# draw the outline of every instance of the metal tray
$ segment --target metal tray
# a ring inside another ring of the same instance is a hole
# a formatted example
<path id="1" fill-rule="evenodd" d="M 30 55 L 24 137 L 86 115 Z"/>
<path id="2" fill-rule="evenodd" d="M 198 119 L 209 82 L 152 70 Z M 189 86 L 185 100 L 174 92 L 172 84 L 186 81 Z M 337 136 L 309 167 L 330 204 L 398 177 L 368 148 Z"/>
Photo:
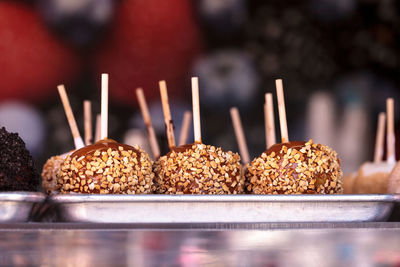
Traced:
<path id="1" fill-rule="evenodd" d="M 86 195 L 77 194 L 73 195 L 57 195 L 50 198 L 50 203 L 60 208 L 61 221 L 74 222 L 119 223 L 248 223 L 279 222 L 350 222 L 383 221 L 388 217 L 397 197 L 393 195 Z"/>
<path id="2" fill-rule="evenodd" d="M 37 192 L 4 192 L 0 194 L 0 223 L 19 222 L 28 222 L 32 209 L 35 204 L 40 203 L 44 201 L 46 197 L 43 193 Z"/>

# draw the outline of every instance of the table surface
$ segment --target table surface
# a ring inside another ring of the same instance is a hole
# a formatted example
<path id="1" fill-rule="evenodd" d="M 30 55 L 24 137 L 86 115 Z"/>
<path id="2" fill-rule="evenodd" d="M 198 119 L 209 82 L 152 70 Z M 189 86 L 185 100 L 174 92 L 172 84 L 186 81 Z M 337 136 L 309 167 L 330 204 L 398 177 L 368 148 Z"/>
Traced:
<path id="1" fill-rule="evenodd" d="M 30 266 L 34 265 L 49 266 L 59 265 L 64 266 L 121 266 L 125 265 L 146 266 L 291 266 L 372 266 L 380 265 L 393 266 L 400 263 L 400 222 L 386 222 L 384 223 L 286 223 L 240 224 L 227 225 L 221 224 L 189 225 L 175 224 L 161 225 L 111 224 L 53 223 L 36 223 L 0 224 L 0 265 L 5 266 L 15 265 Z"/>

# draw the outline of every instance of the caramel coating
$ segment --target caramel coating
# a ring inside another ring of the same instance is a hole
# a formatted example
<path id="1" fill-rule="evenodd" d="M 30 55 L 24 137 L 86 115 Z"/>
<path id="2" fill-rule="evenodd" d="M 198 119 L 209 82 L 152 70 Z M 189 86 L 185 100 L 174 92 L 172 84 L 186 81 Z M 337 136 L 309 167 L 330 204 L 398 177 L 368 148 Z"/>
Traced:
<path id="1" fill-rule="evenodd" d="M 80 193 L 121 194 L 130 194 L 151 193 L 154 175 L 152 168 L 153 163 L 146 152 L 137 147 L 135 148 L 127 145 L 119 144 L 112 140 L 102 140 L 93 145 L 90 145 L 76 151 L 70 156 L 67 157 L 61 166 L 58 175 L 58 184 L 60 193 L 68 193 L 73 192 Z"/>
<path id="2" fill-rule="evenodd" d="M 242 168 L 240 164 L 240 155 L 230 152 L 225 152 L 220 148 L 208 145 L 195 143 L 178 147 L 172 150 L 166 155 L 159 158 L 155 165 L 155 170 L 156 176 L 155 180 L 156 192 L 163 194 L 239 194 L 244 192 L 244 179 L 241 174 Z"/>
<path id="3" fill-rule="evenodd" d="M 393 169 L 390 175 L 388 183 L 388 187 L 387 192 L 390 194 L 400 194 L 400 162 L 398 162 Z"/>
<path id="4" fill-rule="evenodd" d="M 346 175 L 345 174 L 342 180 L 343 193 L 346 194 L 353 194 L 354 192 L 354 187 L 355 181 L 357 178 L 357 174 L 355 173 L 350 173 Z"/>
<path id="5" fill-rule="evenodd" d="M 61 164 L 63 163 L 65 158 L 57 155 L 52 157 L 48 159 L 43 167 L 42 174 L 41 173 L 42 179 L 42 186 L 46 194 L 50 195 L 54 193 L 57 189 L 58 188 L 57 183 L 57 173 L 59 172 Z"/>
<path id="6" fill-rule="evenodd" d="M 292 142 L 274 145 L 260 156 L 254 159 L 248 167 L 245 173 L 246 181 L 246 187 L 249 192 L 255 194 L 327 194 L 342 193 L 342 185 L 341 178 L 343 174 L 340 168 L 340 162 L 335 151 L 328 147 L 320 144 L 314 144 L 311 140 L 307 142 Z"/>
<path id="7" fill-rule="evenodd" d="M 390 174 L 393 169 L 395 165 L 394 163 L 380 162 L 381 163 L 365 162 L 360 168 L 357 174 L 357 176 L 354 180 L 353 187 L 353 193 L 358 194 L 384 194 L 388 193 L 388 187 Z"/>

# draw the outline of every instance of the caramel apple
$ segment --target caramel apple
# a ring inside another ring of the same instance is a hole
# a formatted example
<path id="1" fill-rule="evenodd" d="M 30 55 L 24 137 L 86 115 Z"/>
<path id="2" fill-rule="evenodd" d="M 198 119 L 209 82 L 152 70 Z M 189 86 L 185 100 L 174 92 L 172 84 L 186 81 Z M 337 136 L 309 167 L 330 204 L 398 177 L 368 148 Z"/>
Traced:
<path id="1" fill-rule="evenodd" d="M 354 192 L 354 183 L 357 177 L 357 173 L 349 173 L 345 175 L 344 176 L 342 180 L 343 193 L 346 194 L 353 194 Z"/>
<path id="2" fill-rule="evenodd" d="M 152 186 L 154 175 L 152 171 L 152 166 L 153 162 L 150 160 L 149 155 L 138 147 L 133 147 L 128 145 L 120 144 L 113 140 L 106 139 L 78 150 L 68 156 L 61 166 L 58 175 L 58 184 L 60 193 L 84 193 L 91 194 L 95 193 L 104 194 L 130 194 L 151 193 Z"/>
<path id="3" fill-rule="evenodd" d="M 359 170 L 353 186 L 353 192 L 360 194 L 386 194 L 388 191 L 389 177 L 396 164 L 395 151 L 394 117 L 394 100 L 390 97 L 386 102 L 387 108 L 386 116 L 383 112 L 379 114 L 375 148 L 374 162 L 367 162 L 362 165 Z M 385 117 L 387 116 L 387 124 L 386 122 L 387 130 L 387 150 L 386 161 L 382 160 L 383 156 Z"/>
<path id="4" fill-rule="evenodd" d="M 343 193 L 341 177 L 343 176 L 340 166 L 340 161 L 336 152 L 332 149 L 324 145 L 313 143 L 312 139 L 307 142 L 297 141 L 289 142 L 284 99 L 282 80 L 278 79 L 276 83 L 280 124 L 282 144 L 272 144 L 275 140 L 273 117 L 272 98 L 270 94 L 266 94 L 265 112 L 266 110 L 266 133 L 273 138 L 266 138 L 267 142 L 267 150 L 253 160 L 247 167 L 245 174 L 247 192 L 254 194 L 328 194 Z"/>
<path id="5" fill-rule="evenodd" d="M 230 151 L 226 152 L 219 148 L 209 145 L 202 144 L 201 136 L 199 98 L 198 77 L 192 77 L 193 119 L 195 144 L 187 144 L 176 147 L 172 121 L 169 105 L 166 84 L 163 80 L 160 83 L 160 90 L 167 136 L 170 152 L 156 160 L 154 171 L 156 176 L 155 181 L 156 192 L 163 194 L 238 194 L 244 192 L 244 179 L 242 176 L 242 169 L 239 155 Z"/>
<path id="6" fill-rule="evenodd" d="M 60 155 L 53 156 L 47 160 L 44 166 L 43 167 L 41 175 L 42 179 L 42 187 L 46 194 L 50 195 L 56 193 L 58 187 L 57 182 L 57 175 L 60 169 L 61 164 L 63 163 L 67 155 L 68 154 L 64 154 L 59 156 Z"/>
<path id="7" fill-rule="evenodd" d="M 230 151 L 226 152 L 219 148 L 204 144 L 196 143 L 181 146 L 174 148 L 166 155 L 159 158 L 155 165 L 155 172 L 157 175 L 155 179 L 156 189 L 156 193 L 167 194 L 236 194 L 243 193 L 244 179 L 241 175 L 241 167 L 239 155 Z"/>
<path id="8" fill-rule="evenodd" d="M 246 187 L 249 192 L 256 194 L 333 194 L 342 192 L 342 184 L 340 180 L 342 176 L 342 172 L 340 168 L 340 162 L 335 151 L 328 147 L 320 144 L 314 144 L 311 140 L 307 142 L 291 142 L 279 144 L 275 144 L 250 163 L 245 174 L 246 180 Z"/>

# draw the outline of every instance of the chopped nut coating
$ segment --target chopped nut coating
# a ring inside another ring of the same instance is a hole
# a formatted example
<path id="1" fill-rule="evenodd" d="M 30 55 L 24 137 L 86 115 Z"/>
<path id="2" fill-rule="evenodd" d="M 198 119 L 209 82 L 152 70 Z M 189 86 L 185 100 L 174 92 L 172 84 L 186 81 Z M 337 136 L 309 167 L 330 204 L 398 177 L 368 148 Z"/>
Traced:
<path id="1" fill-rule="evenodd" d="M 307 142 L 293 142 L 282 144 L 278 144 L 273 146 L 259 157 L 255 158 L 247 168 L 245 174 L 247 191 L 254 194 L 327 194 L 342 193 L 342 184 L 341 179 L 343 175 L 340 166 L 340 161 L 335 151 L 329 147 L 319 144 L 314 144 L 311 140 Z"/>
<path id="2" fill-rule="evenodd" d="M 241 176 L 240 156 L 235 153 L 222 151 L 222 149 L 213 146 L 201 144 L 191 144 L 176 148 L 166 155 L 159 158 L 155 165 L 155 171 L 156 175 L 155 182 L 155 192 L 165 194 L 239 194 L 244 192 L 244 177 Z"/>

